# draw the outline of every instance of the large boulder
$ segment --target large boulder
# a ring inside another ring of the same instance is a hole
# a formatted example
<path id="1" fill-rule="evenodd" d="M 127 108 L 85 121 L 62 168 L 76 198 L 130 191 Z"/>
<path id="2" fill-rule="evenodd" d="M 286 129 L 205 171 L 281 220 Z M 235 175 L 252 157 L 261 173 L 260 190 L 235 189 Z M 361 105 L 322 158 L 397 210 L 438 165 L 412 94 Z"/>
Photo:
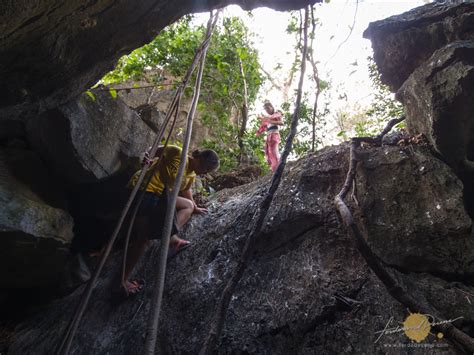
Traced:
<path id="1" fill-rule="evenodd" d="M 65 211 L 66 205 L 65 198 L 61 191 L 61 183 L 50 174 L 38 155 L 28 150 L 13 148 L 1 148 L 0 153 L 0 212 L 0 278 L 2 282 L 1 288 L 27 288 L 52 285 L 58 282 L 68 254 L 68 250 L 73 237 L 72 229 L 73 225 L 72 217 Z"/>
<path id="2" fill-rule="evenodd" d="M 441 156 L 454 170 L 464 183 L 464 200 L 470 215 L 474 217 L 474 186 L 472 182 L 474 178 L 474 102 L 472 97 L 474 77 L 473 71 L 474 37 L 474 2 L 470 1 L 454 0 L 450 1 L 439 1 L 419 7 L 403 14 L 370 24 L 363 36 L 371 39 L 374 52 L 374 57 L 382 76 L 382 82 L 389 85 L 393 92 L 397 90 L 397 99 L 403 103 L 407 118 L 408 131 L 412 134 L 423 134 Z"/>
<path id="3" fill-rule="evenodd" d="M 210 10 L 232 4 L 239 4 L 248 10 L 262 5 L 281 10 L 296 9 L 320 0 L 207 0 L 203 1 L 185 0 L 179 1 L 161 0 L 124 1 L 100 0 L 96 1 L 78 0 L 63 2 L 51 0 L 44 1 L 17 0 L 2 4 L 0 15 L 0 75 L 3 83 L 9 83 L 0 87 L 0 118 L 13 118 L 23 116 L 30 111 L 44 111 L 70 101 L 96 83 L 104 74 L 112 69 L 120 57 L 149 42 L 165 27 L 186 14 Z"/>
<path id="4" fill-rule="evenodd" d="M 429 273 L 453 278 L 474 277 L 474 234 L 470 234 L 473 227 L 471 219 L 464 209 L 463 192 L 463 185 L 447 164 L 431 156 L 428 148 L 410 149 L 401 150 L 394 147 L 386 147 L 383 152 L 368 150 L 360 153 L 361 161 L 358 172 L 357 198 L 361 208 L 367 231 L 369 244 L 385 263 L 402 270 Z"/>
<path id="5" fill-rule="evenodd" d="M 112 86 L 118 90 L 118 95 L 127 105 L 138 113 L 144 122 L 156 132 L 160 129 L 175 93 L 173 89 L 157 89 L 151 80 L 144 79 L 139 81 L 129 81 Z M 170 137 L 171 141 L 182 141 L 184 138 L 184 133 L 188 115 L 191 105 L 191 98 L 184 96 L 181 100 L 175 129 Z M 192 149 L 200 146 L 203 140 L 207 138 L 212 133 L 209 128 L 204 126 L 200 119 L 200 115 L 197 111 L 194 121 L 190 145 Z M 173 80 L 168 80 L 167 84 L 172 84 Z M 168 134 L 169 130 L 165 132 Z"/>
<path id="6" fill-rule="evenodd" d="M 28 122 L 28 129 L 29 139 L 51 169 L 71 183 L 93 182 L 109 176 L 130 165 L 135 165 L 140 159 L 154 140 L 155 134 L 140 118 L 136 112 L 132 110 L 118 97 L 113 97 L 104 86 L 92 91 L 92 96 L 84 94 L 69 103 L 48 111 Z"/>
<path id="7" fill-rule="evenodd" d="M 411 133 L 423 133 L 434 147 L 452 167 L 457 172 L 461 175 L 466 171 L 470 171 L 474 175 L 474 40 L 452 43 L 438 50 L 422 65 L 417 68 L 404 83 L 397 93 L 397 97 L 404 105 L 407 117 L 407 127 Z"/>
<path id="8" fill-rule="evenodd" d="M 219 353 L 368 353 L 384 353 L 388 344 L 410 344 L 411 340 L 400 332 L 385 335 L 378 342 L 379 332 L 387 326 L 395 327 L 409 315 L 406 308 L 392 299 L 361 258 L 352 239 L 343 228 L 333 204 L 334 197 L 343 183 L 348 167 L 348 145 L 326 149 L 288 165 L 248 267 L 232 299 L 219 346 Z M 409 146 L 404 152 L 397 147 L 382 147 L 363 154 L 357 174 L 358 181 L 354 195 L 360 206 L 357 214 L 367 228 L 369 243 L 402 285 L 418 299 L 429 302 L 441 312 L 446 319 L 464 318 L 454 323 L 461 328 L 474 322 L 474 309 L 467 304 L 465 295 L 474 292 L 464 272 L 471 272 L 474 261 L 472 222 L 467 216 L 460 199 L 461 185 L 453 173 L 425 147 Z M 269 176 L 250 184 L 220 191 L 210 202 L 208 215 L 193 217 L 183 234 L 194 243 L 168 264 L 158 348 L 159 353 L 197 353 L 208 330 L 219 297 L 236 264 L 254 215 L 270 181 Z M 147 288 L 140 295 L 117 306 L 110 302 L 112 280 L 120 270 L 121 254 L 115 254 L 100 279 L 71 349 L 71 353 L 137 353 L 142 352 L 156 270 L 158 245 L 154 244 L 138 268 L 136 276 L 147 280 Z M 46 353 L 55 347 L 80 297 L 80 289 L 19 326 L 9 354 Z M 430 335 L 424 342 L 441 347 L 446 354 L 456 354 L 456 347 L 446 339 Z"/>
<path id="9" fill-rule="evenodd" d="M 452 42 L 460 40 L 474 40 L 474 1 L 452 0 L 448 1 L 437 1 L 389 18 L 371 23 L 363 36 L 371 40 L 374 53 L 374 58 L 381 74 L 382 82 L 388 85 L 394 92 L 398 89 L 416 68 L 424 62 L 437 50 Z"/>

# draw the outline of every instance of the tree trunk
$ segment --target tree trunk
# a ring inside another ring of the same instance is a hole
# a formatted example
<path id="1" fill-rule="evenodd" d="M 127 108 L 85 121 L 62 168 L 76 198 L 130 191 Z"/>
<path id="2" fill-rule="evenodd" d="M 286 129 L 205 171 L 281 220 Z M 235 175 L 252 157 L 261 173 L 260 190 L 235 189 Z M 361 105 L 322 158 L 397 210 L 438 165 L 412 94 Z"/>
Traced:
<path id="1" fill-rule="evenodd" d="M 243 82 L 243 97 L 242 114 L 242 118 L 239 132 L 238 136 L 239 154 L 239 165 L 242 164 L 244 154 L 243 137 L 246 131 L 248 119 L 248 92 L 247 83 L 244 70 L 242 61 L 239 56 L 239 61 L 240 71 L 242 76 Z"/>

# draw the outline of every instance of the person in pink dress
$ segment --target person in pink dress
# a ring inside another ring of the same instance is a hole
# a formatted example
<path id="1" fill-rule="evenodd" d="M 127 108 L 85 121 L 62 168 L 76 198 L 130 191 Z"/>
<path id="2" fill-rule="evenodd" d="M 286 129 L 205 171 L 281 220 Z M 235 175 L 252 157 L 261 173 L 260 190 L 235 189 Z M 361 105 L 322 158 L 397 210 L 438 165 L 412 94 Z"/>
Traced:
<path id="1" fill-rule="evenodd" d="M 278 126 L 283 125 L 282 115 L 281 112 L 275 110 L 272 104 L 268 101 L 264 103 L 264 108 L 267 114 L 258 117 L 262 122 L 257 132 L 257 135 L 261 135 L 266 129 L 267 135 L 265 145 L 265 156 L 270 167 L 273 172 L 277 169 L 279 162 L 280 156 L 279 151 L 280 135 L 278 130 Z"/>

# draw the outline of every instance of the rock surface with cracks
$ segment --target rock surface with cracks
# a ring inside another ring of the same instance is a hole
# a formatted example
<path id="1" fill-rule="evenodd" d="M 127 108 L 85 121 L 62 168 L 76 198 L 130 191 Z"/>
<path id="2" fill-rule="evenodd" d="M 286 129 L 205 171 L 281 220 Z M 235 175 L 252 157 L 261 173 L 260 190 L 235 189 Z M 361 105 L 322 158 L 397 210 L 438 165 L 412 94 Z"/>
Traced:
<path id="1" fill-rule="evenodd" d="M 390 86 L 393 91 L 397 91 L 397 98 L 403 103 L 407 118 L 407 127 L 410 134 L 424 134 L 446 163 L 452 167 L 464 184 L 464 197 L 469 214 L 474 217 L 474 195 L 474 119 L 473 85 L 474 79 L 474 2 L 470 1 L 453 0 L 436 2 L 419 7 L 405 13 L 379 21 L 370 24 L 364 35 L 371 39 L 374 52 L 374 58 L 381 73 L 382 81 Z"/>
<path id="2" fill-rule="evenodd" d="M 455 171 L 461 175 L 468 173 L 474 178 L 474 98 L 472 94 L 474 90 L 474 40 L 454 42 L 436 51 L 428 60 L 426 64 L 417 68 L 398 91 L 397 96 L 406 108 L 407 118 L 407 127 L 411 132 L 422 133 L 428 138 L 435 148 L 446 160 Z"/>
<path id="3" fill-rule="evenodd" d="M 473 1 L 455 0 L 448 1 L 437 1 L 388 18 L 370 23 L 368 28 L 364 33 L 364 37 L 371 40 L 374 53 L 374 59 L 380 71 L 382 82 L 387 85 L 394 91 L 398 90 L 405 81 L 416 68 L 421 65 L 437 50 L 450 43 L 457 41 L 474 40 L 474 5 Z"/>
<path id="4" fill-rule="evenodd" d="M 56 187 L 61 184 L 49 171 L 37 154 L 29 150 L 16 147 L 1 147 L 0 152 L 0 275 L 2 289 L 12 289 L 36 287 L 52 287 L 58 282 L 69 252 L 69 247 L 73 238 L 73 219 L 67 210 L 67 203 L 64 195 Z"/>
<path id="5" fill-rule="evenodd" d="M 384 344 L 411 343 L 403 333 L 386 335 L 376 343 L 377 333 L 392 319 L 393 328 L 408 315 L 406 308 L 393 300 L 368 268 L 342 226 L 333 204 L 333 199 L 343 183 L 348 166 L 348 145 L 329 148 L 288 165 L 250 264 L 233 296 L 218 353 L 364 353 L 371 354 L 385 351 Z M 473 334 L 474 310 L 466 299 L 466 293 L 474 293 L 474 287 L 465 274 L 474 264 L 472 221 L 466 214 L 460 197 L 462 186 L 450 169 L 431 154 L 426 146 L 412 146 L 402 149 L 396 146 L 384 146 L 366 151 L 357 172 L 357 184 L 354 195 L 360 206 L 358 217 L 368 229 L 368 240 L 378 255 L 405 288 L 419 298 L 427 300 L 448 319 L 463 316 L 455 325 Z M 158 347 L 159 353 L 197 353 L 207 331 L 219 296 L 237 261 L 245 236 L 269 182 L 267 177 L 253 183 L 220 191 L 210 202 L 208 215 L 193 217 L 185 230 L 185 237 L 192 241 L 193 245 L 168 263 L 164 300 Z M 147 280 L 145 292 L 117 306 L 110 300 L 110 286 L 120 266 L 120 253 L 114 254 L 98 284 L 74 342 L 71 353 L 139 353 L 143 347 L 159 245 L 150 248 L 137 271 L 137 276 Z M 14 342 L 8 351 L 12 354 L 49 353 L 55 346 L 79 299 L 81 288 L 71 295 L 54 303 L 18 327 Z M 447 340 L 430 335 L 427 342 L 439 344 L 446 354 L 455 354 L 459 349 Z M 442 228 L 433 229 L 433 223 L 442 223 Z M 450 274 L 440 272 L 446 267 Z"/>
<path id="6" fill-rule="evenodd" d="M 144 154 L 152 144 L 156 135 L 146 122 L 141 119 L 137 113 L 126 105 L 120 97 L 112 97 L 108 90 L 103 91 L 103 86 L 91 91 L 93 97 L 83 94 L 69 102 L 54 109 L 46 111 L 34 120 L 30 120 L 27 125 L 28 140 L 52 170 L 66 181 L 73 184 L 96 182 L 130 166 L 137 168 Z"/>

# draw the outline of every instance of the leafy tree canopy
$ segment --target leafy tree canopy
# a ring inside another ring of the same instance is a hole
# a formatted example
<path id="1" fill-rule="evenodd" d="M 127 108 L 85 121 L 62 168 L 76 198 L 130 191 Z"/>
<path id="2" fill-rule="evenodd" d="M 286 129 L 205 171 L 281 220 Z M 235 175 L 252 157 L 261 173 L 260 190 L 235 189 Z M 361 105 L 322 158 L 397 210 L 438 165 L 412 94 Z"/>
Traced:
<path id="1" fill-rule="evenodd" d="M 212 128 L 213 135 L 205 141 L 205 145 L 213 148 L 223 155 L 223 170 L 229 169 L 237 165 L 238 149 L 236 145 L 239 121 L 239 112 L 244 102 L 243 79 L 241 69 L 242 65 L 248 89 L 248 99 L 249 105 L 253 104 L 263 80 L 259 69 L 258 52 L 252 41 L 252 34 L 241 20 L 236 17 L 225 18 L 216 28 L 208 51 L 201 92 L 200 102 L 198 108 L 201 120 L 204 124 Z M 195 51 L 203 39 L 205 32 L 205 26 L 199 25 L 193 25 L 191 16 L 187 16 L 161 31 L 159 35 L 150 43 L 121 58 L 115 70 L 105 75 L 101 82 L 106 85 L 120 83 L 129 80 L 138 80 L 143 78 L 146 71 L 152 69 L 162 69 L 150 79 L 158 85 L 165 79 L 160 72 L 170 75 L 177 81 L 182 77 L 191 63 Z M 238 119 L 230 120 L 231 116 Z M 150 75 L 146 74 L 149 81 Z"/>
<path id="2" fill-rule="evenodd" d="M 372 82 L 372 85 L 375 91 L 371 106 L 367 113 L 368 117 L 373 121 L 372 126 L 369 125 L 369 134 L 375 134 L 379 133 L 390 119 L 401 117 L 404 113 L 403 105 L 394 98 L 388 87 L 381 82 L 380 73 L 372 57 L 369 57 L 369 75 Z M 360 136 L 368 132 L 358 132 Z"/>

